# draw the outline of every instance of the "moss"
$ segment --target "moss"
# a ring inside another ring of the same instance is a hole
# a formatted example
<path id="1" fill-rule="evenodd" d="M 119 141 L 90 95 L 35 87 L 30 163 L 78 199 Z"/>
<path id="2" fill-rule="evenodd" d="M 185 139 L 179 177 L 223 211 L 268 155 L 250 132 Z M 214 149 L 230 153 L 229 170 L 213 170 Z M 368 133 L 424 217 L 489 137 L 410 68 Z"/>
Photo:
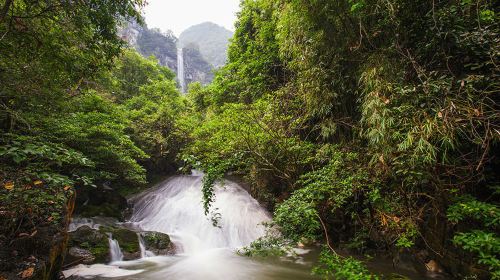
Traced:
<path id="1" fill-rule="evenodd" d="M 169 249 L 171 245 L 171 241 L 169 236 L 166 234 L 155 232 L 147 232 L 143 234 L 143 238 L 148 249 L 152 247 L 156 249 L 161 250 Z"/>
<path id="2" fill-rule="evenodd" d="M 108 233 L 112 234 L 113 239 L 117 240 L 119 244 L 121 249 L 123 252 L 134 253 L 140 251 L 140 249 L 137 234 L 130 230 L 123 228 L 119 228 L 106 226 L 102 226 L 98 231 L 104 234 Z"/>
<path id="3" fill-rule="evenodd" d="M 102 226 L 97 230 L 86 226 L 82 226 L 75 231 L 70 233 L 69 248 L 76 247 L 88 250 L 95 258 L 95 263 L 104 263 L 109 261 L 109 242 L 108 234 L 111 234 L 113 239 L 117 240 L 124 255 L 124 259 L 134 259 L 140 256 L 140 249 L 137 234 L 129 229 L 112 226 Z"/>
<path id="4" fill-rule="evenodd" d="M 70 233 L 69 247 L 77 247 L 89 250 L 94 256 L 96 262 L 106 262 L 108 258 L 109 250 L 109 244 L 107 236 L 103 233 L 85 226 L 83 226 L 76 231 Z"/>
<path id="5" fill-rule="evenodd" d="M 92 254 L 95 258 L 95 262 L 98 263 L 103 263 L 107 261 L 109 252 L 109 246 L 106 242 L 106 244 L 101 244 L 97 246 L 89 248 L 87 248 Z"/>

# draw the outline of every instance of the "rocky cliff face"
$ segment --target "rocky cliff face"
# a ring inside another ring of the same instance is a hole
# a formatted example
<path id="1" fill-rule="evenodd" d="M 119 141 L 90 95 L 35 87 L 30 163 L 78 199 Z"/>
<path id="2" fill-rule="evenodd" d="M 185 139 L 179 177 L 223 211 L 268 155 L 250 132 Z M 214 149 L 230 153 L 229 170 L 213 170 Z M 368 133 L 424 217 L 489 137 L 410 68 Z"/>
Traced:
<path id="1" fill-rule="evenodd" d="M 136 49 L 140 53 L 145 57 L 154 56 L 158 59 L 160 64 L 167 67 L 171 68 L 175 73 L 177 70 L 177 38 L 170 32 L 162 32 L 158 29 L 149 29 L 146 27 L 144 27 L 138 36 Z"/>
<path id="2" fill-rule="evenodd" d="M 160 64 L 169 68 L 177 74 L 177 56 L 178 40 L 171 31 L 163 32 L 158 29 L 150 29 L 146 26 L 141 26 L 136 23 L 130 23 L 119 30 L 119 34 L 124 41 L 128 42 L 130 46 L 134 48 L 145 57 L 154 56 L 157 58 Z M 211 82 L 213 78 L 213 67 L 206 60 L 200 52 L 199 48 L 193 44 L 189 46 L 181 46 L 186 48 L 184 52 L 185 78 L 187 84 L 194 82 L 199 82 L 203 84 L 207 84 Z"/>
<path id="3" fill-rule="evenodd" d="M 204 85 L 210 83 L 213 79 L 214 75 L 213 73 L 214 69 L 206 62 L 198 49 L 196 45 L 189 45 L 184 47 L 184 51 L 185 77 L 186 84 L 188 85 L 193 82 L 199 82 Z"/>
<path id="4" fill-rule="evenodd" d="M 135 48 L 139 47 L 138 46 L 138 43 L 137 43 L 139 35 L 143 30 L 142 26 L 135 22 L 131 22 L 119 27 L 118 32 L 119 36 L 130 45 Z"/>

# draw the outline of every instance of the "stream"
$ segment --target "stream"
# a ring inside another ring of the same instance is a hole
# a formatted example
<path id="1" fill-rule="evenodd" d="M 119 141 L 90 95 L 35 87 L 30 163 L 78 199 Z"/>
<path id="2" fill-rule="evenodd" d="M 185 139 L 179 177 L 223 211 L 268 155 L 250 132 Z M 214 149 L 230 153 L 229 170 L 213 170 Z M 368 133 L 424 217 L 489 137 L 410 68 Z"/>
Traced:
<path id="1" fill-rule="evenodd" d="M 112 260 L 110 264 L 80 265 L 64 271 L 65 276 L 74 276 L 92 279 L 177 279 L 187 280 L 254 279 L 258 280 L 301 279 L 318 279 L 311 275 L 312 261 L 314 253 L 309 250 L 297 249 L 294 256 L 261 260 L 241 256 L 236 253 L 237 249 L 247 245 L 265 234 L 265 227 L 261 224 L 271 220 L 270 214 L 237 183 L 225 179 L 223 185 L 216 186 L 216 199 L 212 207 L 219 217 L 217 227 L 214 226 L 210 217 L 205 216 L 202 203 L 202 174 L 195 172 L 191 175 L 174 176 L 159 185 L 130 199 L 134 206 L 132 215 L 126 226 L 146 231 L 155 231 L 169 234 L 176 249 L 176 254 L 171 256 L 154 256 L 143 251 L 141 259 L 130 261 L 122 261 L 118 242 L 110 236 L 109 241 Z M 84 224 L 89 225 L 92 221 L 85 221 Z M 73 229 L 79 225 L 72 225 Z"/>
<path id="2" fill-rule="evenodd" d="M 155 231 L 169 234 L 175 248 L 175 255 L 157 256 L 144 249 L 144 242 L 138 233 L 138 240 L 141 250 L 141 259 L 124 261 L 118 242 L 110 235 L 109 239 L 111 262 L 107 264 L 79 265 L 63 272 L 66 277 L 93 279 L 134 279 L 209 280 L 279 280 L 292 279 L 299 280 L 320 279 L 310 274 L 318 254 L 318 249 L 295 249 L 295 254 L 283 257 L 251 258 L 238 255 L 236 250 L 247 245 L 265 234 L 263 223 L 271 221 L 271 216 L 248 192 L 235 182 L 226 180 L 215 188 L 216 199 L 212 206 L 218 217 L 218 226 L 214 226 L 210 217 L 205 216 L 202 201 L 202 174 L 194 171 L 192 175 L 173 176 L 157 186 L 131 198 L 131 202 L 134 206 L 132 217 L 124 224 L 139 231 Z M 388 275 L 396 271 L 390 262 L 377 260 L 368 265 L 375 271 Z M 74 230 L 79 226 L 84 225 L 94 228 L 98 227 L 94 219 L 80 219 L 74 221 L 69 230 Z M 406 275 L 410 279 L 427 279 L 409 269 L 403 270 L 398 269 L 398 273 Z"/>

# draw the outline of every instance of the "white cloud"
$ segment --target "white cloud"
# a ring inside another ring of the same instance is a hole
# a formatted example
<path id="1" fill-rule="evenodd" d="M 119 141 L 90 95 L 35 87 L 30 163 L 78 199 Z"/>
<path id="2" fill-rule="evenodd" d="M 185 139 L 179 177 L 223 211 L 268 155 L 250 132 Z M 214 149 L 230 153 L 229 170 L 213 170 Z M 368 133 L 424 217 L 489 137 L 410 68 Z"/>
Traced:
<path id="1" fill-rule="evenodd" d="M 236 19 L 236 14 L 239 10 L 239 0 L 147 0 L 148 4 L 144 9 L 145 20 L 149 28 L 157 27 L 163 31 L 172 30 L 176 36 L 189 27 L 193 25 L 208 21 L 213 22 L 230 30 L 234 30 L 234 23 Z"/>

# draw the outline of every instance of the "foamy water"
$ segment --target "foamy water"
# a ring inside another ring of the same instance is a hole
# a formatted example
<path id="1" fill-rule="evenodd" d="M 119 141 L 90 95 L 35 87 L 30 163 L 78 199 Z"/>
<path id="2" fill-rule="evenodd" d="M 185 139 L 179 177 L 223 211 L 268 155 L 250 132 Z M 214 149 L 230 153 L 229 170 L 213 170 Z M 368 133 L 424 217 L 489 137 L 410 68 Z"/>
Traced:
<path id="1" fill-rule="evenodd" d="M 252 280 L 303 279 L 314 279 L 310 274 L 310 267 L 276 260 L 270 261 L 255 260 L 235 254 L 237 249 L 247 245 L 265 234 L 263 223 L 270 221 L 270 214 L 238 184 L 227 180 L 215 187 L 216 198 L 211 210 L 219 215 L 217 227 L 214 226 L 210 217 L 205 216 L 202 201 L 202 173 L 194 173 L 190 176 L 175 176 L 165 181 L 158 186 L 142 193 L 130 200 L 134 205 L 133 214 L 129 222 L 136 228 L 145 231 L 155 231 L 169 234 L 176 248 L 176 256 L 152 256 L 146 252 L 140 236 L 138 236 L 142 258 L 134 261 L 118 261 L 116 257 L 109 265 L 80 266 L 64 272 L 66 276 L 73 275 L 96 279 L 105 278 L 129 279 L 216 280 L 226 279 Z"/>

